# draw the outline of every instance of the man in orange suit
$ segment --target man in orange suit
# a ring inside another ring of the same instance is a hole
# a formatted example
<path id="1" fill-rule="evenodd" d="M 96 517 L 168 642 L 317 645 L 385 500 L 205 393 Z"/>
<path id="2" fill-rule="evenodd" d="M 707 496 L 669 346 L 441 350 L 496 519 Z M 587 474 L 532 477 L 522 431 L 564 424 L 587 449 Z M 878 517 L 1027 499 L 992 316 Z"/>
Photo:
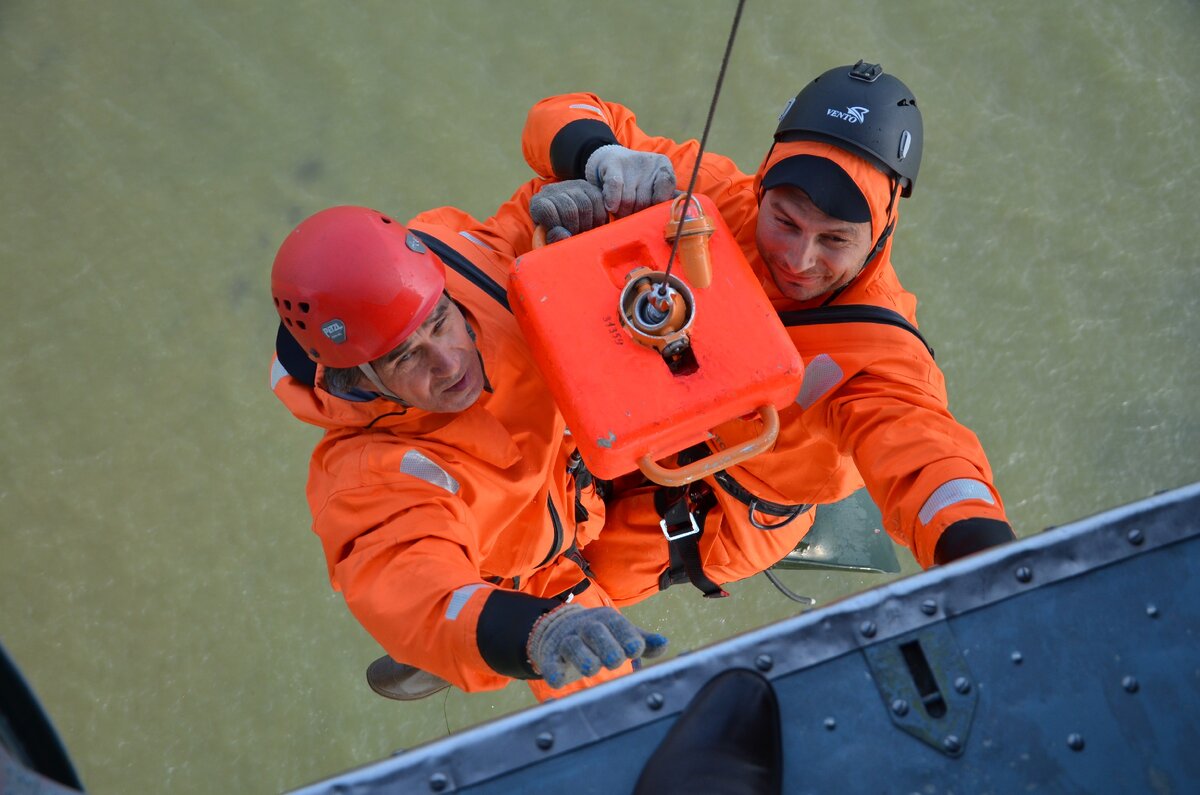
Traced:
<path id="1" fill-rule="evenodd" d="M 768 568 L 794 549 L 813 522 L 813 506 L 837 502 L 864 485 L 881 511 L 888 534 L 908 547 L 924 568 L 1014 539 L 985 454 L 975 435 L 951 416 L 943 375 L 916 327 L 916 298 L 902 287 L 890 258 L 901 198 L 912 194 L 922 153 L 922 118 L 910 89 L 876 65 L 862 62 L 825 71 L 786 106 L 769 150 L 754 175 L 741 172 L 730 159 L 705 152 L 694 187 L 714 200 L 791 335 L 806 367 L 803 384 L 794 404 L 781 412 L 781 432 L 774 449 L 696 484 L 674 490 L 643 483 L 610 501 L 606 532 L 585 554 L 617 605 L 633 603 L 672 584 L 689 580 L 708 596 L 724 596 L 723 585 Z M 533 197 L 529 210 L 551 240 L 584 231 L 605 218 L 572 209 L 590 207 L 600 195 L 606 210 L 618 217 L 666 199 L 690 183 L 699 145 L 645 134 L 629 109 L 590 94 L 567 94 L 542 100 L 529 112 L 523 142 L 526 159 L 540 177 L 561 181 Z M 717 428 L 711 441 L 680 455 L 690 461 L 757 435 L 756 421 L 737 420 Z M 683 535 L 693 525 L 703 532 Z"/>
<path id="2" fill-rule="evenodd" d="M 273 263 L 272 294 L 281 323 L 271 389 L 297 418 L 324 430 L 309 466 L 308 499 L 333 587 L 342 593 L 352 613 L 390 656 L 385 696 L 419 698 L 451 684 L 469 692 L 499 688 L 516 679 L 529 680 L 536 697 L 544 699 L 628 672 L 635 660 L 659 655 L 667 639 L 637 628 L 617 611 L 578 553 L 603 525 L 604 507 L 509 311 L 501 285 L 512 257 L 473 236 L 474 219 L 449 207 L 424 213 L 405 225 L 368 207 L 332 207 L 307 218 L 286 237 Z"/>

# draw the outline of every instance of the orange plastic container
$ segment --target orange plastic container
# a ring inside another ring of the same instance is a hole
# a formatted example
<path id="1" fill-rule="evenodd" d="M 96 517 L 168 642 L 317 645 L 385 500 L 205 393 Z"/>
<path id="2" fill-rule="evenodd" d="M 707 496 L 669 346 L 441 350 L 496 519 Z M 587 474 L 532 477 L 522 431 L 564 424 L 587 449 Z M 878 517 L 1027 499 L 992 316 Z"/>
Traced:
<path id="1" fill-rule="evenodd" d="M 690 292 L 690 316 L 686 330 L 690 351 L 681 367 L 670 367 L 660 351 L 636 340 L 623 316 L 622 297 L 629 274 L 640 268 L 661 281 L 672 249 L 664 234 L 673 203 L 666 202 L 588 232 L 537 249 L 515 260 L 508 287 L 510 305 L 589 469 L 598 477 L 609 479 L 640 469 L 656 482 L 679 486 L 770 448 L 779 429 L 776 409 L 789 405 L 798 395 L 803 371 L 800 357 L 726 225 L 707 196 L 695 195 L 714 229 L 708 243 L 712 277 L 708 287 L 689 286 L 678 258 L 671 271 Z M 665 467 L 657 461 L 707 438 L 711 429 L 723 422 L 757 412 L 764 418 L 764 433 L 754 440 L 681 469 Z"/>

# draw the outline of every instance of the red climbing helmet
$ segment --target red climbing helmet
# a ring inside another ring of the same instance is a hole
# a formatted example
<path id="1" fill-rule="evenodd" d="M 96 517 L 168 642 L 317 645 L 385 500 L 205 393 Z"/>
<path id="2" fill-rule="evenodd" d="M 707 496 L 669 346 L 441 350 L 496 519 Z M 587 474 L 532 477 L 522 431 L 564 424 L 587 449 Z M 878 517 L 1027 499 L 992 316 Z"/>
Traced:
<path id="1" fill-rule="evenodd" d="M 438 302 L 445 286 L 444 264 L 411 231 L 383 213 L 363 207 L 341 206 L 322 210 L 300 223 L 281 244 L 272 267 L 272 293 L 275 306 L 285 326 L 313 361 L 341 369 L 367 363 L 391 351 L 421 325 Z"/>

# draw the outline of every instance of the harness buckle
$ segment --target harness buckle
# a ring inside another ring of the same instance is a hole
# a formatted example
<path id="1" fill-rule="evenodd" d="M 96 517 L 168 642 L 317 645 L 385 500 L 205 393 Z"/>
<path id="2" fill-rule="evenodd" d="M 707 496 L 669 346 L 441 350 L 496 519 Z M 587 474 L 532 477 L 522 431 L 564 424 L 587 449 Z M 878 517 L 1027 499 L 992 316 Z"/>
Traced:
<path id="1" fill-rule="evenodd" d="M 689 511 L 686 515 L 691 526 L 691 530 L 685 530 L 674 535 L 672 535 L 670 528 L 665 519 L 660 519 L 660 527 L 666 539 L 670 542 L 700 533 L 701 529 L 696 520 L 694 514 Z"/>

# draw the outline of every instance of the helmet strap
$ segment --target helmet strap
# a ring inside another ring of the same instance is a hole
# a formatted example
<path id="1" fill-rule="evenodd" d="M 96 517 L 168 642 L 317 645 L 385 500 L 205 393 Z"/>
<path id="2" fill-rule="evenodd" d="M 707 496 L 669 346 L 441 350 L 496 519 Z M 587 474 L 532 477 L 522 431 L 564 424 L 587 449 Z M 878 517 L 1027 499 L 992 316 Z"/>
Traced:
<path id="1" fill-rule="evenodd" d="M 893 188 L 886 213 L 888 221 L 870 252 L 866 256 L 862 265 L 851 279 L 833 291 L 821 305 L 826 306 L 830 304 L 847 288 L 853 283 L 872 261 L 882 251 L 895 228 L 896 219 L 893 213 L 901 188 L 899 180 L 892 179 Z"/>
<path id="2" fill-rule="evenodd" d="M 372 384 L 379 393 L 383 396 L 398 403 L 406 408 L 411 406 L 386 387 L 370 363 L 369 362 L 358 365 L 358 369 Z"/>

